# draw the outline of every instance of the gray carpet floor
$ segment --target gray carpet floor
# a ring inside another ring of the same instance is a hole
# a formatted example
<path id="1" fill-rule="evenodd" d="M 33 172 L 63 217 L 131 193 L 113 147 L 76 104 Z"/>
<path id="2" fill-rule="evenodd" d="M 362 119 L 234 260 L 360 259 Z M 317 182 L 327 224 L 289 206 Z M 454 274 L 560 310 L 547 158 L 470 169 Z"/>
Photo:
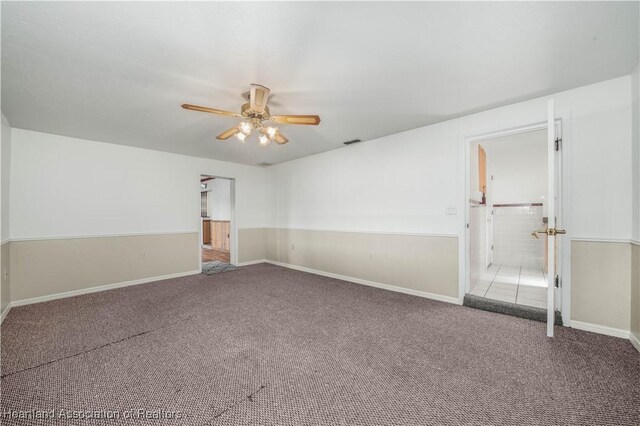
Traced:
<path id="1" fill-rule="evenodd" d="M 180 417 L 161 420 L 122 417 L 118 420 L 57 419 L 37 420 L 0 419 L 2 425 L 510 425 L 640 425 L 640 354 L 625 340 L 556 326 L 556 339 L 546 339 L 544 323 L 429 300 L 263 264 L 210 276 L 201 274 L 12 309 L 2 327 L 2 371 L 0 415 L 8 410 L 78 410 L 111 410 L 122 413 L 140 409 L 179 412 Z"/>

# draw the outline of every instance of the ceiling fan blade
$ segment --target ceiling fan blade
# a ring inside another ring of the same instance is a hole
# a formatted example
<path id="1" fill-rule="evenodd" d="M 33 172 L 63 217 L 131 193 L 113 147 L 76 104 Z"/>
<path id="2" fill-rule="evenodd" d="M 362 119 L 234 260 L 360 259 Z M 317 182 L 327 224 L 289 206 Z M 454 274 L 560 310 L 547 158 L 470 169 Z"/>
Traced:
<path id="1" fill-rule="evenodd" d="M 238 118 L 243 118 L 240 114 L 232 112 L 211 108 L 200 106 L 188 104 L 182 104 L 182 108 L 186 109 L 191 110 L 210 113 L 222 115 L 230 116 Z"/>
<path id="2" fill-rule="evenodd" d="M 216 138 L 220 140 L 225 140 L 229 138 L 239 132 L 238 126 L 234 126 L 218 135 Z"/>
<path id="3" fill-rule="evenodd" d="M 250 107 L 253 111 L 261 113 L 264 112 L 267 105 L 268 98 L 270 93 L 270 89 L 264 86 L 256 84 L 252 84 L 250 94 Z"/>
<path id="4" fill-rule="evenodd" d="M 289 141 L 283 134 L 278 131 L 275 135 L 274 138 L 274 139 L 276 143 L 281 145 L 285 144 Z"/>
<path id="5" fill-rule="evenodd" d="M 322 119 L 317 115 L 277 115 L 275 116 L 270 116 L 271 120 L 277 123 L 282 124 L 307 125 L 318 125 Z"/>

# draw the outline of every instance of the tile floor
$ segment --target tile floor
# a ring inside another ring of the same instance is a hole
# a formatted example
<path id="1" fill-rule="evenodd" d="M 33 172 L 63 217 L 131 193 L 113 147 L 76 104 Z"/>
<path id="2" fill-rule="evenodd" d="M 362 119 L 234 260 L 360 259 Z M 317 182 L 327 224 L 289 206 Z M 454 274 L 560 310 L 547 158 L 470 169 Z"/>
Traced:
<path id="1" fill-rule="evenodd" d="M 213 249 L 208 245 L 201 247 L 202 262 L 208 262 L 217 260 L 226 263 L 230 263 L 230 252 Z"/>
<path id="2" fill-rule="evenodd" d="M 471 294 L 487 298 L 536 307 L 546 308 L 547 291 L 546 276 L 541 268 L 530 268 L 519 266 L 518 267 L 502 265 L 492 265 L 481 276 L 472 287 Z"/>

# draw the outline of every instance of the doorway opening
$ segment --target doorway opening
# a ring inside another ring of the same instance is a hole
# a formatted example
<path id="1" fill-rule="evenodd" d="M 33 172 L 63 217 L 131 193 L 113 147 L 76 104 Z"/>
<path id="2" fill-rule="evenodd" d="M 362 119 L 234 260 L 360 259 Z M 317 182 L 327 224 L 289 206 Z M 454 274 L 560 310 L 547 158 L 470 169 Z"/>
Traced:
<path id="1" fill-rule="evenodd" d="M 233 199 L 233 180 L 224 178 L 206 175 L 200 175 L 200 257 L 203 273 L 211 273 L 224 272 L 230 269 L 234 269 L 232 251 L 233 229 L 232 224 L 234 206 Z"/>
<path id="2" fill-rule="evenodd" d="M 469 151 L 468 180 L 469 196 L 467 213 L 468 235 L 468 278 L 464 305 L 545 321 L 549 287 L 548 270 L 549 258 L 547 229 L 550 215 L 549 209 L 548 128 L 541 125 L 498 136 L 469 140 Z M 558 266 L 556 249 L 553 261 Z"/>

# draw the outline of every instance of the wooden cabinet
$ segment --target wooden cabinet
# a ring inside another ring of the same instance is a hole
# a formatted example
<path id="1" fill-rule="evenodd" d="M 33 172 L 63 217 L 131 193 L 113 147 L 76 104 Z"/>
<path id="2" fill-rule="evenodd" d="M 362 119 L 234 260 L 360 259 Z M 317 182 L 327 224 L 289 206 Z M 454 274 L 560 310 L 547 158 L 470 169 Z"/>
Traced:
<path id="1" fill-rule="evenodd" d="M 211 244 L 213 249 L 225 251 L 230 251 L 230 221 L 225 221 L 211 220 Z"/>
<path id="2" fill-rule="evenodd" d="M 478 190 L 482 193 L 486 195 L 487 182 L 486 163 L 486 153 L 484 149 L 481 145 L 478 145 L 478 159 L 479 181 L 478 179 L 479 185 Z"/>
<path id="3" fill-rule="evenodd" d="M 211 220 L 207 219 L 202 221 L 202 237 L 203 239 L 202 244 L 210 244 L 211 242 Z"/>

